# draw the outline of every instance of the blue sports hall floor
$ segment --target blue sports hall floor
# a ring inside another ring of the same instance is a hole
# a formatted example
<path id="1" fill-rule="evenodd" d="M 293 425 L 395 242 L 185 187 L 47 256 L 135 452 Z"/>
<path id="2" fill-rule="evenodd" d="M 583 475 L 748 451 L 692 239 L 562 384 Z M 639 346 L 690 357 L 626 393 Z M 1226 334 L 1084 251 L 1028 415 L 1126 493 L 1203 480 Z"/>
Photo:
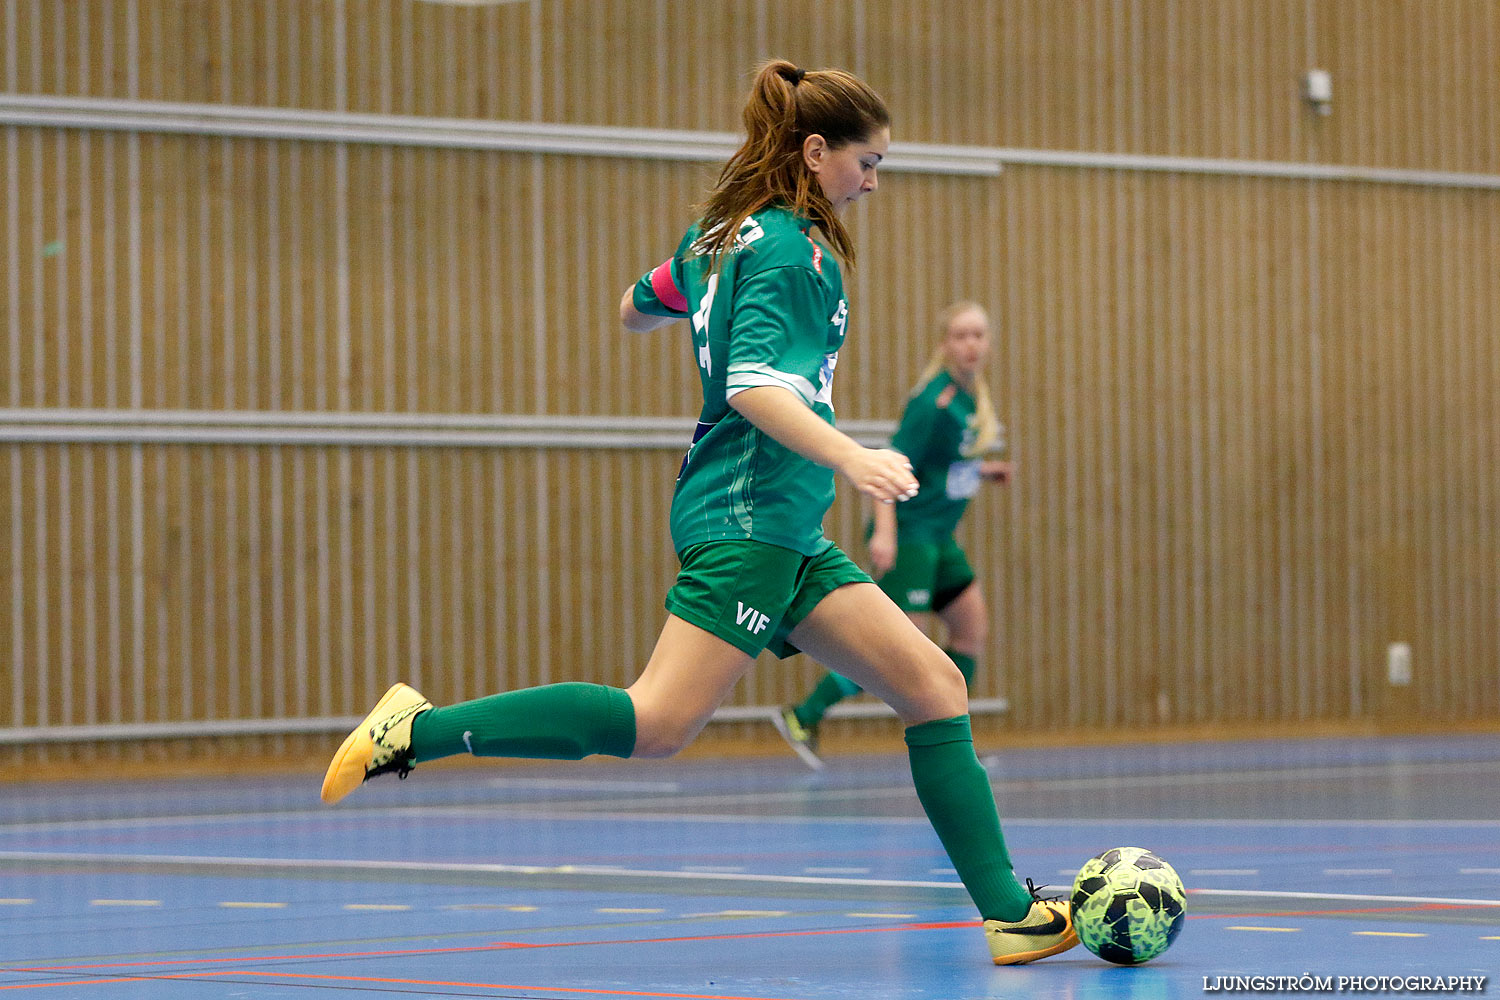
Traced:
<path id="1" fill-rule="evenodd" d="M 1500 735 L 1450 736 L 1009 750 L 986 755 L 1018 872 L 1065 888 L 1084 859 L 1112 846 L 1148 846 L 1172 862 L 1190 887 L 1187 926 L 1167 954 L 1140 968 L 1112 967 L 1080 948 L 1026 967 L 992 967 L 974 915 L 912 793 L 904 756 L 833 757 L 824 773 L 806 772 L 793 757 L 497 767 L 426 765 L 405 782 L 381 778 L 332 809 L 318 803 L 318 775 L 0 785 L 0 992 L 51 999 L 274 997 L 764 998 L 1200 998 L 1284 977 L 1341 977 L 1394 977 L 1361 992 L 1419 994 L 1420 977 L 1491 976 L 1500 966 Z"/>

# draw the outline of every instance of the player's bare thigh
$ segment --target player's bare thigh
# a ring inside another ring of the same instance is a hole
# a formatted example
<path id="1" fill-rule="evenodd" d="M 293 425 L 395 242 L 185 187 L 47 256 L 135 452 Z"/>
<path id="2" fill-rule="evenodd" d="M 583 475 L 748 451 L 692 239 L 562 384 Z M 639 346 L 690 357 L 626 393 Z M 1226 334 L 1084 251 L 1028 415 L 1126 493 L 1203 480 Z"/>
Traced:
<path id="1" fill-rule="evenodd" d="M 691 743 L 738 680 L 752 667 L 754 659 L 728 642 L 670 613 L 646 668 L 627 690 L 636 712 L 636 742 L 633 757 L 668 757 Z"/>
<path id="2" fill-rule="evenodd" d="M 789 641 L 827 667 L 847 677 L 891 706 L 907 725 L 957 716 L 968 712 L 966 688 L 961 674 L 951 660 L 873 583 L 853 583 L 833 590 L 790 632 Z"/>

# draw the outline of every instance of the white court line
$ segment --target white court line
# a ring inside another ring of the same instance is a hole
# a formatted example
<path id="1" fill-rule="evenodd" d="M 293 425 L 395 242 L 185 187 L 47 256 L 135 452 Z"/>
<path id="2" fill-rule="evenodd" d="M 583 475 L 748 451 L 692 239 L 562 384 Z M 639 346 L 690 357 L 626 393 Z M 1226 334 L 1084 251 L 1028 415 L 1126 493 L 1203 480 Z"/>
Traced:
<path id="1" fill-rule="evenodd" d="M 1500 827 L 1500 819 L 1418 819 L 1224 818 L 1178 817 L 1034 817 L 1006 816 L 1001 823 L 1005 827 L 1063 827 L 1114 828 L 1124 825 L 1155 827 L 1266 828 L 1454 829 Z M 746 813 L 642 813 L 581 809 L 558 809 L 532 810 L 519 806 L 491 809 L 482 815 L 508 819 L 571 820 L 606 819 L 612 822 L 742 824 L 747 822 L 793 825 L 931 825 L 925 816 L 804 816 Z M 421 811 L 435 815 L 452 815 L 452 811 L 443 807 L 422 807 Z M 402 810 L 368 810 L 390 816 Z M 798 794 L 795 801 L 806 802 L 806 794 Z M 314 812 L 306 815 L 328 815 Z"/>
<path id="2" fill-rule="evenodd" d="M 1459 873 L 1465 875 L 1478 875 L 1483 874 L 1496 875 L 1500 875 L 1500 868 L 1494 867 L 1482 868 L 1460 868 Z"/>
<path id="3" fill-rule="evenodd" d="M 1340 893 L 1295 891 L 1206 889 L 1191 888 L 1186 891 L 1191 895 L 1257 898 L 1319 900 L 1335 900 L 1361 902 L 1380 902 L 1426 904 L 1484 907 L 1500 907 L 1500 900 Z"/>
<path id="4" fill-rule="evenodd" d="M 991 782 L 996 791 L 1023 792 L 1195 786 L 1290 780 L 1301 781 L 1330 778 L 1373 777 L 1398 775 L 1486 773 L 1500 771 L 1500 762 L 1487 761 L 1404 765 L 1362 765 L 1347 767 L 1329 766 L 1273 769 L 1205 771 L 1158 775 L 1126 775 L 1079 778 L 1019 779 Z M 641 800 L 634 804 L 643 807 L 662 805 L 711 805 L 754 802 L 805 801 L 806 791 L 788 791 L 723 795 L 680 796 L 669 799 Z M 819 797 L 824 800 L 881 798 L 915 796 L 911 786 L 904 784 L 900 786 L 819 790 Z"/>
<path id="5" fill-rule="evenodd" d="M 680 782 L 613 781 L 607 780 L 520 778 L 501 777 L 486 780 L 486 786 L 494 788 L 516 788 L 569 791 L 596 791 L 677 793 L 680 789 Z"/>
<path id="6" fill-rule="evenodd" d="M 699 880 L 755 883 L 963 890 L 961 883 L 881 879 L 845 879 L 828 877 L 669 870 L 642 870 L 600 865 L 531 866 L 480 863 L 414 862 L 384 860 L 232 857 L 165 855 L 122 855 L 90 853 L 0 851 L 0 861 L 67 862 L 97 864 L 141 864 L 168 867 L 202 867 L 255 868 L 273 870 L 317 871 L 322 870 L 427 873 L 512 874 L 521 875 L 592 875 L 687 881 Z"/>
<path id="7" fill-rule="evenodd" d="M 618 811 L 621 803 L 615 801 L 612 810 L 542 808 L 534 809 L 516 803 L 492 806 L 428 806 L 297 810 L 212 814 L 186 814 L 124 818 L 66 820 L 0 824 L 0 837 L 15 833 L 122 829 L 211 825 L 217 823 L 284 823 L 295 820 L 325 822 L 334 819 L 421 817 L 547 821 L 568 820 L 649 823 L 743 824 L 749 822 L 783 825 L 850 825 L 929 826 L 925 816 L 808 816 L 677 812 L 669 813 L 639 813 Z M 1113 828 L 1125 825 L 1152 827 L 1260 828 L 1459 829 L 1500 827 L 1500 819 L 1373 819 L 1134 817 L 1016 817 L 1004 818 L 1005 827 L 1036 827 Z M 1476 874 L 1500 873 L 1500 869 L 1477 869 Z M 805 794 L 798 793 L 795 800 L 805 803 Z"/>
<path id="8" fill-rule="evenodd" d="M 925 816 L 877 817 L 847 816 L 815 817 L 746 814 L 638 813 L 583 809 L 534 809 L 519 805 L 490 806 L 423 806 L 375 808 L 291 810 L 242 813 L 190 814 L 102 819 L 59 820 L 0 825 L 0 836 L 15 833 L 124 829 L 212 825 L 216 823 L 285 823 L 296 819 L 322 823 L 337 819 L 364 819 L 376 816 L 391 818 L 503 819 L 551 822 L 558 820 L 659 823 L 694 822 L 741 825 L 747 822 L 794 825 L 930 825 Z"/>
<path id="9" fill-rule="evenodd" d="M 2 851 L 0 861 L 84 862 L 94 864 L 146 864 L 167 867 L 203 866 L 311 871 L 328 870 L 404 873 L 449 873 L 541 875 L 598 875 L 669 881 L 731 881 L 749 884 L 846 886 L 964 890 L 961 883 L 955 882 L 738 873 L 708 873 L 667 870 L 647 870 L 595 865 L 526 866 L 482 863 L 416 862 L 381 860 L 232 857 L 164 855 L 124 855 L 54 852 Z M 1189 895 L 1228 897 L 1434 904 L 1479 907 L 1500 907 L 1500 900 L 1460 898 L 1263 890 L 1197 889 L 1187 889 Z M 153 905 L 137 900 L 134 905 Z"/>

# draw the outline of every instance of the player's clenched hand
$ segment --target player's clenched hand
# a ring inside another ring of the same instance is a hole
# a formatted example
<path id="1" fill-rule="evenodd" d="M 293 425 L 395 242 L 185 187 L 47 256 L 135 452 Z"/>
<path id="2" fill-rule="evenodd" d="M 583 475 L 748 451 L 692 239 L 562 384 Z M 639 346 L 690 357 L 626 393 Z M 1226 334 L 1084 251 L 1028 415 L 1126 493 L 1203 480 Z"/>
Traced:
<path id="1" fill-rule="evenodd" d="M 880 502 L 891 503 L 908 499 L 916 495 L 918 486 L 906 456 L 888 449 L 874 449 L 861 447 L 842 462 L 837 470 L 861 492 Z"/>
<path id="2" fill-rule="evenodd" d="M 1003 484 L 1009 484 L 1014 474 L 1014 463 L 1010 461 L 989 459 L 982 462 L 980 466 L 980 477 Z"/>

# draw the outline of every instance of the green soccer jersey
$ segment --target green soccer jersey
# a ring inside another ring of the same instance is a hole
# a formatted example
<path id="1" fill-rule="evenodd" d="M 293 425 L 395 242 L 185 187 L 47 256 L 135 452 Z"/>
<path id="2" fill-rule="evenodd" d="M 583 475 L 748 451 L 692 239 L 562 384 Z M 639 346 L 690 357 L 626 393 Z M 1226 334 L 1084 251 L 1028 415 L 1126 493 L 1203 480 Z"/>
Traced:
<path id="1" fill-rule="evenodd" d="M 933 542 L 946 540 L 953 532 L 981 483 L 979 458 L 964 455 L 973 448 L 977 432 L 975 399 L 942 370 L 909 400 L 890 446 L 909 458 L 920 488 L 916 497 L 897 506 L 898 541 Z"/>
<path id="2" fill-rule="evenodd" d="M 833 473 L 775 442 L 728 405 L 733 394 L 752 387 L 775 386 L 787 390 L 829 424 L 835 423 L 830 390 L 838 353 L 845 339 L 848 311 L 838 264 L 832 254 L 810 237 L 808 222 L 775 205 L 755 213 L 741 226 L 732 248 L 713 271 L 711 258 L 689 253 L 701 230 L 696 226 L 687 232 L 673 257 L 641 278 L 633 292 L 634 307 L 646 314 L 691 318 L 693 355 L 700 377 L 704 400 L 694 437 L 679 473 L 670 519 L 676 551 L 698 542 L 748 538 L 812 555 L 826 545 L 821 523 L 834 498 Z"/>

